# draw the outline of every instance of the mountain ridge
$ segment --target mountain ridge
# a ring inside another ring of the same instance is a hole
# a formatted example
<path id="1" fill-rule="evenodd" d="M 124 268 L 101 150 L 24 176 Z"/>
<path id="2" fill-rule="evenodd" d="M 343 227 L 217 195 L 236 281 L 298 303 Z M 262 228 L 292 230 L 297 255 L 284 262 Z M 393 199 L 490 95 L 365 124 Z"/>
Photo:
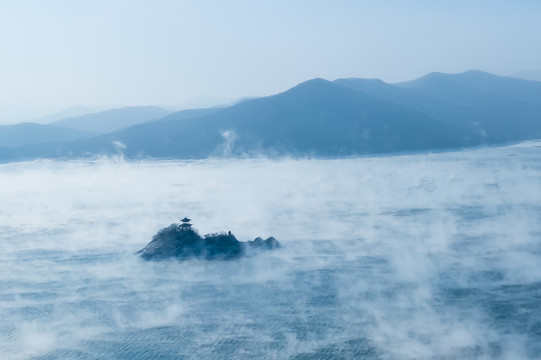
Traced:
<path id="1" fill-rule="evenodd" d="M 171 111 L 154 106 L 128 106 L 130 107 L 116 108 L 75 117 L 70 117 L 49 123 L 52 125 L 62 126 L 84 131 L 92 132 L 100 134 L 108 133 L 141 123 L 161 118 L 169 114 Z"/>
<path id="2" fill-rule="evenodd" d="M 96 137 L 58 144 L 29 144 L 13 150 L 19 158 L 52 157 L 78 157 L 121 154 L 128 158 L 204 158 L 210 156 L 231 156 L 265 154 L 281 155 L 286 154 L 318 156 L 343 156 L 420 151 L 436 151 L 486 145 L 502 144 L 541 137 L 541 82 L 504 77 L 478 71 L 469 71 L 461 74 L 432 73 L 410 82 L 390 84 L 377 79 L 361 79 L 349 78 L 330 81 L 319 78 L 308 80 L 278 94 L 242 101 L 227 107 L 185 110 Z"/>
<path id="3" fill-rule="evenodd" d="M 7 147 L 17 147 L 34 143 L 47 143 L 52 141 L 59 142 L 67 142 L 92 137 L 96 135 L 95 133 L 65 127 L 46 124 L 41 124 L 30 122 L 21 123 L 12 125 L 0 125 L 0 146 Z"/>

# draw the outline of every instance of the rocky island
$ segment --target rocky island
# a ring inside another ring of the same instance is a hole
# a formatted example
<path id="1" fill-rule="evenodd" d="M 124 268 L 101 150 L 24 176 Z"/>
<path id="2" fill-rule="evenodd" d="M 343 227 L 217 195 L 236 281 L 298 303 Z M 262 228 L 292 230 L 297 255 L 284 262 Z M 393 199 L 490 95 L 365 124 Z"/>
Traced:
<path id="1" fill-rule="evenodd" d="M 176 258 L 180 260 L 192 258 L 196 258 L 208 260 L 226 260 L 238 258 L 247 254 L 253 249 L 272 249 L 280 247 L 279 243 L 274 237 L 270 237 L 264 240 L 258 237 L 252 241 L 241 242 L 230 232 L 217 233 L 200 236 L 190 223 L 191 219 L 183 218 L 180 224 L 173 224 L 160 230 L 145 247 L 137 252 L 145 260 L 159 260 L 171 258 Z"/>

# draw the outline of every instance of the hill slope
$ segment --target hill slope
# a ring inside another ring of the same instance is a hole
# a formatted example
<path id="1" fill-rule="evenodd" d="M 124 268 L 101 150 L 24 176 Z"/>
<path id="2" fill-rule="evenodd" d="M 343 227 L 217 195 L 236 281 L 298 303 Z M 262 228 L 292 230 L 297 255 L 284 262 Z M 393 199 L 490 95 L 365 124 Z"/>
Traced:
<path id="1" fill-rule="evenodd" d="M 21 123 L 14 125 L 0 125 L 0 147 L 16 147 L 36 143 L 64 142 L 87 138 L 95 136 L 95 133 L 68 128 L 60 126 L 47 125 L 32 123 Z"/>
<path id="2" fill-rule="evenodd" d="M 444 105 L 439 109 L 446 111 L 449 118 L 456 123 L 460 124 L 481 135 L 484 139 L 483 143 L 501 143 L 541 137 L 541 82 L 531 81 L 499 76 L 479 71 L 470 71 L 456 75 L 433 73 L 416 80 L 396 85 L 410 92 Z"/>
<path id="3" fill-rule="evenodd" d="M 118 109 L 114 109 L 85 115 L 77 117 L 72 117 L 53 122 L 52 125 L 62 126 L 85 131 L 104 134 L 119 130 L 137 124 L 163 117 L 170 113 L 168 110 L 152 106 L 142 106 L 138 107 L 127 107 Z"/>

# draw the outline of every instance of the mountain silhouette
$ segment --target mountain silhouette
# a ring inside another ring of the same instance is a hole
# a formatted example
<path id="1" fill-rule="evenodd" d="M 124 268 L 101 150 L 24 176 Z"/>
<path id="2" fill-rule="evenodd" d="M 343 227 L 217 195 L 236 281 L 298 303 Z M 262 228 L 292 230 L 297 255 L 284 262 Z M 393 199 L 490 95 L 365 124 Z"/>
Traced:
<path id="1" fill-rule="evenodd" d="M 62 126 L 85 131 L 101 134 L 109 133 L 115 131 L 144 122 L 161 118 L 170 113 L 170 111 L 154 106 L 140 106 L 136 107 L 127 107 L 87 114 L 76 117 L 71 117 L 56 121 L 50 124 L 53 125 Z"/>
<path id="2" fill-rule="evenodd" d="M 211 156 L 274 155 L 292 154 L 302 156 L 319 156 L 326 157 L 419 151 L 437 151 L 484 145 L 502 144 L 531 139 L 541 138 L 541 82 L 504 77 L 477 71 L 470 71 L 460 74 L 433 73 L 409 82 L 389 84 L 377 79 L 340 79 L 333 81 L 318 79 L 309 80 L 277 95 L 245 100 L 228 107 L 179 111 L 153 121 L 149 121 L 107 134 L 71 142 L 27 145 L 13 150 L 17 158 L 52 157 L 73 157 L 120 154 L 128 158 L 203 158 Z"/>
<path id="3" fill-rule="evenodd" d="M 9 125 L 0 125 L 0 146 L 9 147 L 15 147 L 37 143 L 64 142 L 77 140 L 92 137 L 96 135 L 95 133 L 58 126 L 33 123 L 19 123 L 21 124 Z"/>

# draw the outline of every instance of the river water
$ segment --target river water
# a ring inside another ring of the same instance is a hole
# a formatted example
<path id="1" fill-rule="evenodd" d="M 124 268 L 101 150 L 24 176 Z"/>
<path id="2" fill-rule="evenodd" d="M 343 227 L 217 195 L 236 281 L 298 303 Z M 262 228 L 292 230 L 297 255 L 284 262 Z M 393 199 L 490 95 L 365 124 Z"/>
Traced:
<path id="1" fill-rule="evenodd" d="M 0 352 L 2 359 L 501 359 L 536 359 L 541 352 L 541 143 L 531 142 L 518 145 L 442 153 L 327 160 L 301 159 L 213 159 L 201 161 L 156 161 L 130 162 L 115 158 L 90 161 L 35 161 L 0 165 Z M 242 241 L 275 236 L 283 248 L 232 261 L 184 261 L 144 262 L 134 254 L 161 228 L 188 216 L 201 234 L 230 230 Z"/>

